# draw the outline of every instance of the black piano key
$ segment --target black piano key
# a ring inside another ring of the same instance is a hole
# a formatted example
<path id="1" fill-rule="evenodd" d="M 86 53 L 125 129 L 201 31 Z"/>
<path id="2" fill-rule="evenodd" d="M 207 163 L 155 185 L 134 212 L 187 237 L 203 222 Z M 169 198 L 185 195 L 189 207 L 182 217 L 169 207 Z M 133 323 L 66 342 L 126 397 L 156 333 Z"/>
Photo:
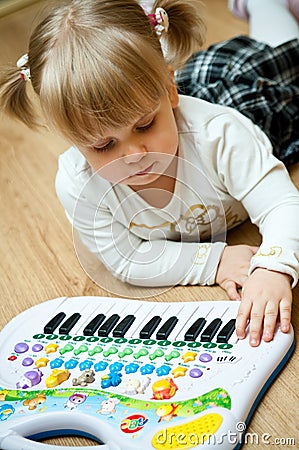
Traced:
<path id="1" fill-rule="evenodd" d="M 118 324 L 113 331 L 113 333 L 112 333 L 114 337 L 123 337 L 135 320 L 137 318 L 133 315 L 128 315 L 122 320 Z"/>
<path id="2" fill-rule="evenodd" d="M 61 323 L 66 316 L 67 315 L 63 312 L 60 312 L 54 316 L 45 326 L 44 329 L 44 333 L 47 334 L 53 334 L 53 333 L 55 330 Z"/>
<path id="3" fill-rule="evenodd" d="M 200 338 L 201 342 L 211 342 L 213 338 L 216 334 L 220 327 L 222 323 L 222 321 L 220 318 L 216 318 L 206 327 L 202 333 Z"/>
<path id="4" fill-rule="evenodd" d="M 149 339 L 152 335 L 162 320 L 162 318 L 158 316 L 155 316 L 150 319 L 150 320 L 142 329 L 139 334 L 140 339 Z"/>
<path id="5" fill-rule="evenodd" d="M 198 319 L 197 319 L 186 332 L 184 336 L 184 340 L 187 341 L 195 341 L 198 336 L 206 323 L 206 319 L 202 317 Z"/>
<path id="6" fill-rule="evenodd" d="M 235 324 L 236 320 L 235 319 L 231 319 L 220 331 L 217 336 L 217 343 L 227 343 L 229 339 L 232 335 L 235 329 Z"/>
<path id="7" fill-rule="evenodd" d="M 102 324 L 98 331 L 98 335 L 103 337 L 107 337 L 112 330 L 120 319 L 120 316 L 117 314 L 113 314 Z"/>
<path id="8" fill-rule="evenodd" d="M 93 336 L 96 331 L 103 322 L 104 321 L 106 316 L 104 314 L 100 313 L 89 322 L 86 326 L 83 331 L 83 335 L 86 336 Z"/>
<path id="9" fill-rule="evenodd" d="M 74 313 L 64 322 L 62 324 L 59 329 L 59 334 L 66 335 L 68 334 L 78 321 L 81 317 L 82 316 L 78 313 Z"/>
<path id="10" fill-rule="evenodd" d="M 168 319 L 157 332 L 156 337 L 157 340 L 162 340 L 167 339 L 170 334 L 174 328 L 178 321 L 178 318 L 174 316 Z"/>

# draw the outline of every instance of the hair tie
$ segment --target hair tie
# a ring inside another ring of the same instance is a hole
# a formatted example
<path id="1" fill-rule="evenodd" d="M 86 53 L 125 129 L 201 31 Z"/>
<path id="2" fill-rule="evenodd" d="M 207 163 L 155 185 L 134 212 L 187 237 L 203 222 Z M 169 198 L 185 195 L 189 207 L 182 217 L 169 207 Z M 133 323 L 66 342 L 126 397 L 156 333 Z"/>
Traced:
<path id="1" fill-rule="evenodd" d="M 28 54 L 25 54 L 19 58 L 16 64 L 19 69 L 20 67 L 20 76 L 23 81 L 30 81 L 31 78 L 30 69 L 29 67 L 26 67 L 28 63 Z"/>
<path id="2" fill-rule="evenodd" d="M 162 33 L 167 33 L 169 26 L 169 18 L 167 12 L 162 8 L 156 8 L 155 13 L 153 14 L 148 14 L 148 17 L 152 26 L 153 26 L 157 35 L 161 37 Z"/>

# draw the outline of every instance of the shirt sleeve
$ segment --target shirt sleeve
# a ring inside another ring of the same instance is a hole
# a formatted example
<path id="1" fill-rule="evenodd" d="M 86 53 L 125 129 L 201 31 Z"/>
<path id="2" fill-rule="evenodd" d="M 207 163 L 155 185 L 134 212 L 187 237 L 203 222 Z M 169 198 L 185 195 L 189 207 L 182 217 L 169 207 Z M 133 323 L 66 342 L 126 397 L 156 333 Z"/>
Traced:
<path id="1" fill-rule="evenodd" d="M 259 267 L 288 274 L 292 277 L 292 286 L 294 287 L 298 280 L 299 266 L 299 194 L 284 165 L 272 155 L 272 148 L 270 142 L 264 133 L 247 119 L 240 118 L 236 115 L 232 121 L 229 117 L 225 118 L 223 127 L 224 131 L 222 141 L 218 148 L 218 169 L 223 183 L 231 195 L 243 204 L 252 222 L 257 225 L 262 236 L 262 243 L 258 251 L 251 261 L 249 274 Z M 219 126 L 218 119 L 211 127 Z"/>
<path id="2" fill-rule="evenodd" d="M 78 174 L 72 172 L 71 164 L 60 157 L 58 172 L 56 178 L 56 192 L 72 225 L 77 231 L 83 243 L 91 252 L 97 256 L 114 276 L 123 281 L 134 285 L 152 287 L 179 285 L 210 285 L 215 283 L 216 270 L 224 248 L 225 242 L 205 243 L 172 241 L 162 238 L 147 240 L 141 238 L 135 234 L 119 220 L 108 205 L 109 201 L 95 201 L 91 194 L 92 188 L 88 181 L 84 184 L 80 180 Z"/>

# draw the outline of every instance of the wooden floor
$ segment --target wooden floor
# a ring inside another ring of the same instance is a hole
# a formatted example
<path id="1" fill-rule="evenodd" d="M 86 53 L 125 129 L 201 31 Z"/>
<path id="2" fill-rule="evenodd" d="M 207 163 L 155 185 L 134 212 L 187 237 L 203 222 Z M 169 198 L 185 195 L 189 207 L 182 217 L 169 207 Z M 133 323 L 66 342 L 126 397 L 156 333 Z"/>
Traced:
<path id="1" fill-rule="evenodd" d="M 25 309 L 49 299 L 61 296 L 96 295 L 111 296 L 115 295 L 149 297 L 153 292 L 148 290 L 134 289 L 118 283 L 102 268 L 101 286 L 92 281 L 82 268 L 77 259 L 72 240 L 72 230 L 55 195 L 54 184 L 58 155 L 67 148 L 68 144 L 54 133 L 47 132 L 37 133 L 5 117 L 1 117 L 0 126 L 0 193 L 1 203 L 0 226 L 0 329 L 15 316 Z M 251 421 L 248 431 L 257 434 L 261 437 L 265 432 L 275 438 L 296 438 L 296 448 L 299 446 L 298 349 L 280 376 L 273 384 L 263 398 Z M 9 61 L 15 62 L 27 49 L 27 41 L 29 32 L 36 19 L 36 15 L 42 5 L 49 2 L 42 1 L 0 19 L 0 65 Z M 248 32 L 247 24 L 231 16 L 226 9 L 226 0 L 206 0 L 206 14 L 208 26 L 207 44 L 225 39 L 238 34 Z M 176 287 L 165 292 L 159 293 L 148 299 L 162 301 L 212 300 L 227 299 L 225 293 L 218 287 Z M 247 223 L 229 235 L 229 243 L 259 243 L 259 236 L 255 228 Z M 48 442 L 72 445 L 95 445 L 95 443 L 81 438 L 48 439 Z M 293 323 L 295 330 L 299 332 L 299 291 L 297 287 L 294 291 Z M 292 177 L 299 188 L 299 165 L 292 168 Z M 252 444 L 247 448 L 259 450 L 264 449 L 263 445 Z M 275 448 L 294 448 L 285 446 Z M 240 391 L 240 395 L 247 394 Z"/>

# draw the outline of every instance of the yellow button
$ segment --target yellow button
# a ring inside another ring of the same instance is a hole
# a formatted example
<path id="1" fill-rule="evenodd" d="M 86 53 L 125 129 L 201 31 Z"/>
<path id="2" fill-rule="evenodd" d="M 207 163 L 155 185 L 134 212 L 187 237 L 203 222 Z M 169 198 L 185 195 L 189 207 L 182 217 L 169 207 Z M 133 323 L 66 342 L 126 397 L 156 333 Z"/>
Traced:
<path id="1" fill-rule="evenodd" d="M 48 344 L 45 348 L 46 355 L 47 354 L 52 353 L 55 353 L 56 352 L 58 347 L 59 347 L 58 344 L 52 343 Z"/>
<path id="2" fill-rule="evenodd" d="M 173 374 L 174 378 L 181 377 L 181 376 L 185 376 L 187 369 L 188 368 L 181 366 L 179 366 L 177 367 L 170 372 Z"/>
<path id="3" fill-rule="evenodd" d="M 190 351 L 186 352 L 186 353 L 182 355 L 182 360 L 183 358 L 184 363 L 186 363 L 190 361 L 194 361 L 197 355 L 197 353 L 195 352 Z"/>
<path id="4" fill-rule="evenodd" d="M 45 358 L 41 358 L 36 361 L 35 364 L 37 368 L 46 367 L 49 361 L 49 359 L 44 357 Z"/>

